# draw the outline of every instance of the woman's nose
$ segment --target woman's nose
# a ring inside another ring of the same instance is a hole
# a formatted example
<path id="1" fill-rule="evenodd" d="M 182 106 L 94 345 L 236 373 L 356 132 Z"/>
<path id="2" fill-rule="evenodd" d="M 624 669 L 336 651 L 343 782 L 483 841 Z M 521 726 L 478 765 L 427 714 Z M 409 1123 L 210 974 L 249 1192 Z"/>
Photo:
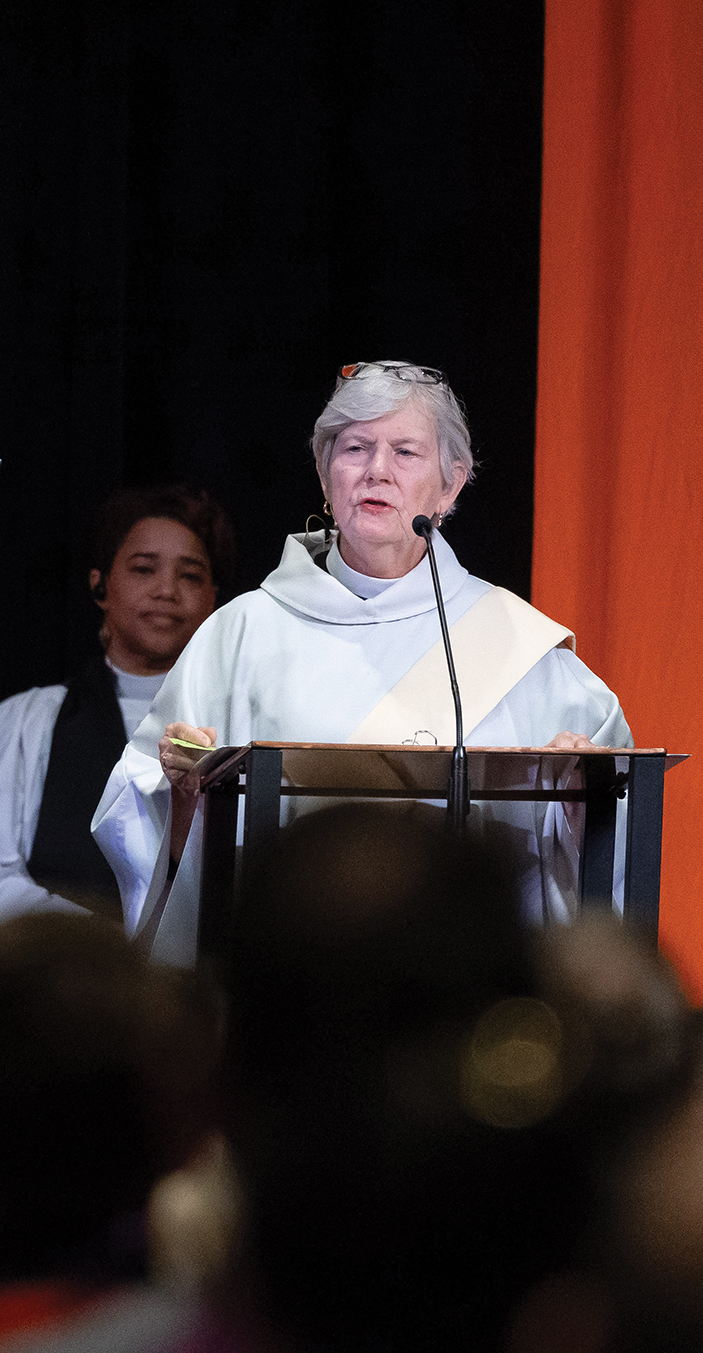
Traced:
<path id="1" fill-rule="evenodd" d="M 367 464 L 366 473 L 366 477 L 371 480 L 376 481 L 380 479 L 385 479 L 389 477 L 389 460 L 388 453 L 385 449 L 377 448 L 370 456 Z"/>
<path id="2" fill-rule="evenodd" d="M 175 571 L 168 569 L 160 569 L 153 576 L 152 590 L 154 595 L 165 597 L 174 597 L 178 588 L 178 579 Z"/>

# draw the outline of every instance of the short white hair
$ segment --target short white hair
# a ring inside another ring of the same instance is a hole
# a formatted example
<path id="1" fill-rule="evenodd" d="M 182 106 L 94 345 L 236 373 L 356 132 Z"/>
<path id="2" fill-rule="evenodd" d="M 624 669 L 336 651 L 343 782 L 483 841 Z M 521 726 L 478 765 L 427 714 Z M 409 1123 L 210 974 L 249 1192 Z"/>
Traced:
<path id="1" fill-rule="evenodd" d="M 409 363 L 389 362 L 367 364 L 362 376 L 350 379 L 338 378 L 334 393 L 316 422 L 311 444 L 322 483 L 326 483 L 329 465 L 336 437 L 347 427 L 356 422 L 370 421 L 395 411 L 411 401 L 420 405 L 434 422 L 438 445 L 440 469 L 444 489 L 451 488 L 456 464 L 461 464 L 466 472 L 466 483 L 474 479 L 474 462 L 469 431 L 464 411 L 446 382 L 427 381 L 423 368 Z M 403 369 L 403 379 L 398 377 L 392 368 Z M 455 510 L 452 504 L 445 516 Z"/>

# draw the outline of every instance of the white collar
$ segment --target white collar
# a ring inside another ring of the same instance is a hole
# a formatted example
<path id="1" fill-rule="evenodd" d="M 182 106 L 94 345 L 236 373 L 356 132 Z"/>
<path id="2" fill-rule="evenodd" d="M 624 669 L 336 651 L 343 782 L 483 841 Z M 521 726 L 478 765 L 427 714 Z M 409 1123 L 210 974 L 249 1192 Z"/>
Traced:
<path id="1" fill-rule="evenodd" d="M 165 678 L 166 673 L 143 675 L 128 673 L 117 667 L 107 656 L 105 660 L 106 664 L 115 675 L 117 679 L 118 698 L 149 700 L 149 704 L 158 692 Z"/>
<path id="2" fill-rule="evenodd" d="M 287 536 L 281 563 L 261 584 L 262 589 L 280 603 L 302 615 L 331 624 L 354 625 L 399 620 L 434 610 L 436 602 L 427 555 L 410 572 L 397 580 L 382 580 L 390 584 L 375 596 L 364 600 L 315 562 L 316 557 L 329 549 L 324 531 Z M 444 598 L 447 603 L 465 586 L 475 587 L 476 600 L 486 589 L 486 584 L 470 577 L 439 533 L 434 531 L 433 540 Z"/>
<path id="3" fill-rule="evenodd" d="M 365 600 L 378 596 L 399 579 L 379 578 L 357 572 L 346 564 L 338 548 L 338 541 L 336 536 L 326 558 L 326 567 L 329 574 L 345 586 L 357 596 Z"/>

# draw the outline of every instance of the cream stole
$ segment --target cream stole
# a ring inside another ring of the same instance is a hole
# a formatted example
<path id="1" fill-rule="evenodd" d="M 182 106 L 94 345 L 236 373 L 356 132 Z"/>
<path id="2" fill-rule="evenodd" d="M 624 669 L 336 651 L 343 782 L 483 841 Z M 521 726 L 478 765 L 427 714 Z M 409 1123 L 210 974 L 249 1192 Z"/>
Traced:
<path id="1" fill-rule="evenodd" d="M 470 733 L 517 683 L 553 647 L 576 647 L 573 634 L 509 591 L 497 587 L 484 594 L 450 629 L 453 654 L 462 701 L 465 736 Z M 414 737 L 417 730 L 428 730 L 436 736 L 439 745 L 453 745 L 455 738 L 455 715 L 441 634 L 438 640 L 395 685 L 345 740 L 351 744 L 399 744 Z"/>

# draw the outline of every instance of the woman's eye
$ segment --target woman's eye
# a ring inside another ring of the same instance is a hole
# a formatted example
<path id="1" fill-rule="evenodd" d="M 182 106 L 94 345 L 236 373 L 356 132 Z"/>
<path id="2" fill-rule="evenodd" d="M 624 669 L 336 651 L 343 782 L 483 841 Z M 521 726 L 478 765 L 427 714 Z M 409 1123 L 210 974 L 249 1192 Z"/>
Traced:
<path id="1" fill-rule="evenodd" d="M 151 566 L 147 565 L 134 565 L 131 571 L 137 574 L 146 575 L 151 574 L 155 571 Z"/>
<path id="2" fill-rule="evenodd" d="M 182 579 L 191 583 L 199 585 L 204 583 L 204 576 L 198 572 L 187 572 L 180 575 Z"/>

